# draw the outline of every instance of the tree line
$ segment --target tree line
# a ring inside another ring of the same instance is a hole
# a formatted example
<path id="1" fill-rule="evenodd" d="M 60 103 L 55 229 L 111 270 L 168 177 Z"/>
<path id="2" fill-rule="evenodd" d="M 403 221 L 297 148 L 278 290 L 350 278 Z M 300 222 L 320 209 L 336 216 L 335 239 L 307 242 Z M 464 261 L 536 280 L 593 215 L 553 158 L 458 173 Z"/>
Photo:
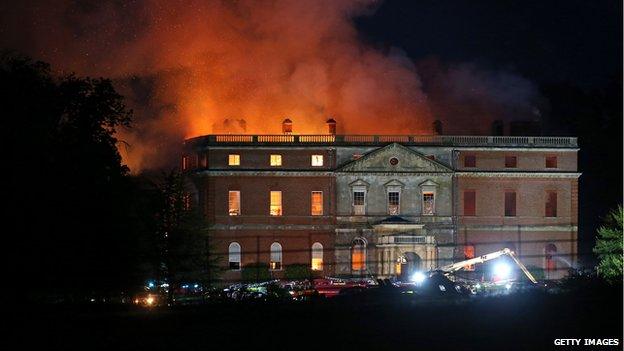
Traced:
<path id="1" fill-rule="evenodd" d="M 185 208 L 185 177 L 176 170 L 154 176 L 132 175 L 123 163 L 117 147 L 116 131 L 132 127 L 132 112 L 107 78 L 84 78 L 73 75 L 54 76 L 48 64 L 5 52 L 0 59 L 0 102 L 4 112 L 2 120 L 6 149 L 4 164 L 9 180 L 6 207 L 10 226 L 4 237 L 16 243 L 7 246 L 11 277 L 11 290 L 35 298 L 43 296 L 79 297 L 94 293 L 109 294 L 132 290 L 144 285 L 147 279 L 154 279 L 172 284 L 189 280 L 201 282 L 216 263 L 207 253 L 209 247 L 200 216 L 195 210 Z"/>
<path id="2" fill-rule="evenodd" d="M 56 76 L 48 64 L 10 53 L 3 53 L 0 58 L 0 105 L 3 111 L 2 130 L 6 147 L 3 162 L 9 181 L 5 188 L 8 195 L 5 207 L 9 225 L 4 232 L 10 277 L 8 286 L 12 291 L 32 297 L 47 296 L 82 296 L 96 292 L 111 294 L 144 286 L 148 278 L 173 285 L 193 281 L 207 284 L 218 276 L 219 255 L 210 255 L 211 247 L 201 214 L 187 205 L 184 175 L 174 170 L 157 176 L 132 175 L 122 162 L 115 133 L 120 129 L 132 127 L 132 113 L 109 79 L 78 77 L 72 74 Z M 612 280 L 622 279 L 622 212 L 621 207 L 610 215 L 608 221 L 600 231 L 599 244 L 595 251 L 604 262 L 599 265 L 599 272 Z"/>

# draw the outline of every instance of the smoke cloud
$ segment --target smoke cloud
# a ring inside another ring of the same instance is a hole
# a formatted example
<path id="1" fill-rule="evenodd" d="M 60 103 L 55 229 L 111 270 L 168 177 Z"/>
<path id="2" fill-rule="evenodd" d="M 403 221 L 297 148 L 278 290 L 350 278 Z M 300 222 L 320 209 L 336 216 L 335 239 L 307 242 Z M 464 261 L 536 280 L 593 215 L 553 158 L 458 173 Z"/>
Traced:
<path id="1" fill-rule="evenodd" d="M 15 49 L 51 63 L 54 67 L 81 75 L 112 77 L 135 112 L 135 128 L 120 133 L 119 138 L 127 143 L 119 146 L 125 161 L 134 171 L 171 165 L 184 138 L 213 133 L 280 133 L 280 122 L 287 117 L 293 120 L 294 132 L 304 134 L 325 133 L 324 121 L 330 116 L 338 120 L 338 133 L 365 134 L 429 134 L 433 119 L 443 119 L 447 132 L 451 126 L 466 133 L 487 133 L 489 125 L 484 130 L 471 120 L 478 116 L 485 124 L 491 119 L 512 118 L 530 111 L 537 94 L 534 86 L 523 78 L 509 73 L 480 71 L 476 66 L 463 64 L 447 66 L 431 61 L 415 64 L 398 50 L 379 51 L 359 41 L 353 18 L 373 13 L 379 2 L 372 0 L 280 0 L 252 1 L 144 0 L 125 2 L 90 1 L 21 2 L 2 9 L 2 46 Z"/>

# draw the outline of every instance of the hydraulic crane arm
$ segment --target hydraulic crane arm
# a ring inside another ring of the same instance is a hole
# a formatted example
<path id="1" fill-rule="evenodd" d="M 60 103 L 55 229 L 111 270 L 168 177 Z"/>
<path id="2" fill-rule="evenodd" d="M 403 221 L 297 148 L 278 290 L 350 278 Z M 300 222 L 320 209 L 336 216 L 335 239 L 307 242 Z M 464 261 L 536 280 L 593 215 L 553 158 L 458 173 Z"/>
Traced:
<path id="1" fill-rule="evenodd" d="M 477 263 L 483 263 L 501 256 L 506 255 L 510 256 L 513 260 L 532 283 L 538 283 L 535 279 L 525 266 L 518 260 L 513 251 L 505 247 L 504 249 L 478 257 L 455 263 L 441 267 L 440 270 L 444 272 L 449 273 L 454 272 L 460 270 Z"/>
<path id="2" fill-rule="evenodd" d="M 532 283 L 537 284 L 537 281 L 524 265 L 517 259 L 513 251 L 510 251 L 509 255 L 520 268 L 527 277 Z"/>
<path id="3" fill-rule="evenodd" d="M 477 263 L 483 263 L 501 256 L 509 254 L 511 250 L 507 248 L 502 249 L 502 250 L 491 253 L 463 261 L 458 262 L 448 265 L 441 267 L 440 270 L 444 272 L 454 272 Z"/>

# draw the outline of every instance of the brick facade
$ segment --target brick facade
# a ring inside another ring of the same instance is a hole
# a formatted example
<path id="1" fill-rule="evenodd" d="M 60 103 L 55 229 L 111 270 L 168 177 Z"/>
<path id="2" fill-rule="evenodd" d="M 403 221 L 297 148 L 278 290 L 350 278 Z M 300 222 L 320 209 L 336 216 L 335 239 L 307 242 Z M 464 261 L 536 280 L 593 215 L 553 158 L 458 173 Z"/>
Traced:
<path id="1" fill-rule="evenodd" d="M 389 137 L 309 136 L 276 136 L 272 137 L 250 136 L 208 136 L 188 140 L 182 166 L 192 177 L 197 190 L 199 204 L 204 212 L 214 249 L 223 259 L 226 280 L 241 280 L 242 272 L 236 264 L 229 266 L 231 242 L 240 245 L 240 268 L 261 262 L 268 264 L 281 255 L 271 252 L 271 245 L 278 242 L 282 249 L 279 269 L 269 271 L 273 277 L 284 277 L 286 267 L 293 265 L 312 265 L 312 244 L 322 245 L 322 268 L 312 274 L 330 276 L 402 276 L 406 270 L 431 269 L 463 259 L 468 245 L 477 256 L 509 246 L 529 266 L 546 269 L 546 278 L 560 278 L 575 263 L 577 254 L 578 198 L 577 148 L 575 139 L 514 137 L 502 140 L 497 137 L 451 137 L 438 143 L 409 136 Z M 271 191 L 281 191 L 280 216 L 270 215 Z M 230 191 L 239 192 L 239 212 L 232 213 L 229 200 Z M 318 199 L 322 197 L 322 214 L 312 214 L 312 192 Z M 514 211 L 505 215 L 505 196 L 513 197 Z M 270 164 L 270 155 L 281 155 L 281 164 L 275 167 Z M 322 166 L 312 166 L 312 155 L 322 155 Z M 240 162 L 236 165 L 228 165 L 228 155 L 238 155 Z M 474 158 L 475 164 L 465 168 L 466 156 Z M 472 202 L 466 205 L 464 197 L 469 190 Z M 358 263 L 360 253 L 365 257 L 365 268 Z M 469 216 L 463 212 L 469 206 Z M 358 200 L 366 203 L 360 207 Z"/>

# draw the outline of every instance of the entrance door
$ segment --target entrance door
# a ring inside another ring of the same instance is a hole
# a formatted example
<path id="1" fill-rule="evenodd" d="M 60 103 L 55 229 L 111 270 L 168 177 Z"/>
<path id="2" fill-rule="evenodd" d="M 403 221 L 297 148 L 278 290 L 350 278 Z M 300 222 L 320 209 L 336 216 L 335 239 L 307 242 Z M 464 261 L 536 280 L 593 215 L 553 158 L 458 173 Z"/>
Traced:
<path id="1" fill-rule="evenodd" d="M 422 263 L 419 255 L 413 252 L 408 252 L 403 255 L 405 259 L 405 263 L 401 265 L 401 270 L 400 279 L 403 281 L 409 281 L 412 275 L 417 271 L 421 270 Z"/>

